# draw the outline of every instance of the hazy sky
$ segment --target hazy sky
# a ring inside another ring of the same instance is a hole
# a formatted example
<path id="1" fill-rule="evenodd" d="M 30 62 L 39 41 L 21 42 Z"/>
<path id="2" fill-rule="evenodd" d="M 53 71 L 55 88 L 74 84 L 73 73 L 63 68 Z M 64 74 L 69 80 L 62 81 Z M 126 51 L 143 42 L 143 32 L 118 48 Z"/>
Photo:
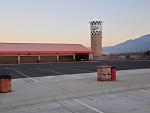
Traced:
<path id="1" fill-rule="evenodd" d="M 150 0 L 0 0 L 0 42 L 35 42 L 58 43 L 80 43 L 86 46 L 90 46 L 90 35 L 89 22 L 92 20 L 103 20 L 103 46 L 114 45 L 118 43 L 122 42 L 128 39 L 135 38 L 145 34 L 150 34 Z"/>

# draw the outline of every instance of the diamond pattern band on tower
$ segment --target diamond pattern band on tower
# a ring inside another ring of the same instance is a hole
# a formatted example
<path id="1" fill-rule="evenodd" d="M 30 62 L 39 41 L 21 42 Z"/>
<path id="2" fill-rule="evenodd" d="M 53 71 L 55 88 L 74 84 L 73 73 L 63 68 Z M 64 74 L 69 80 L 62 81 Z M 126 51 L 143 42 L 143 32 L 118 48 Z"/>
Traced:
<path id="1" fill-rule="evenodd" d="M 91 35 L 102 35 L 102 31 L 91 31 Z"/>
<path id="2" fill-rule="evenodd" d="M 102 21 L 93 21 L 89 23 L 92 25 L 102 25 Z"/>

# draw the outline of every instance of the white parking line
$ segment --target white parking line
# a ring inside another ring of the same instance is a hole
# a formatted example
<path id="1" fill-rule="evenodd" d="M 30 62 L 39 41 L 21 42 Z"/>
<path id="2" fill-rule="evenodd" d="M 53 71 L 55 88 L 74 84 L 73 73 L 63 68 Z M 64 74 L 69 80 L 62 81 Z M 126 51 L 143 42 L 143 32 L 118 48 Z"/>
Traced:
<path id="1" fill-rule="evenodd" d="M 56 68 L 67 69 L 74 70 L 85 71 L 92 72 L 94 71 L 85 70 L 74 68 L 68 68 L 58 67 Z"/>
<path id="2" fill-rule="evenodd" d="M 89 108 L 94 111 L 98 112 L 99 113 L 105 113 L 93 107 L 86 104 L 82 102 L 77 99 L 74 99 L 74 101 L 78 102 L 80 104 Z"/>
<path id="3" fill-rule="evenodd" d="M 74 70 L 85 71 L 92 72 L 94 71 L 85 70 L 73 68 L 69 68 L 69 69 Z"/>
<path id="4" fill-rule="evenodd" d="M 50 72 L 58 74 L 63 74 L 64 75 L 66 73 L 62 73 L 54 71 L 48 69 L 38 68 L 38 69 Z"/>
<path id="5" fill-rule="evenodd" d="M 36 80 L 23 73 L 17 70 L 13 69 L 12 70 L 30 79 L 33 81 L 38 83 L 39 81 Z"/>
<path id="6" fill-rule="evenodd" d="M 146 93 L 149 93 L 150 95 L 150 91 L 140 90 L 138 90 Z"/>

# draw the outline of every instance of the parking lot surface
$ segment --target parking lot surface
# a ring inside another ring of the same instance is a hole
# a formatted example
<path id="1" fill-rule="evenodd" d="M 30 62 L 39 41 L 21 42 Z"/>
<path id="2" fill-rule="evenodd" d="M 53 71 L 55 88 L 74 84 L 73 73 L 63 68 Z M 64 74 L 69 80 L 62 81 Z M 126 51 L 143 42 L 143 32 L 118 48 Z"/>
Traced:
<path id="1" fill-rule="evenodd" d="M 64 75 L 74 74 L 83 73 L 89 73 L 96 72 L 96 67 L 100 65 L 109 65 L 114 66 L 118 69 L 116 70 L 122 70 L 139 69 L 150 68 L 150 60 L 139 60 L 135 61 L 127 60 L 121 60 L 119 61 L 98 61 L 80 62 L 68 62 L 60 63 L 62 62 L 57 63 L 53 63 L 37 64 L 25 64 L 7 65 L 0 65 L 0 70 L 4 68 L 8 69 L 13 78 L 18 78 L 35 77 L 49 76 Z"/>
<path id="2" fill-rule="evenodd" d="M 6 94 L 4 93 L 0 94 L 0 113 L 149 113 L 150 111 L 150 69 L 137 69 L 133 70 L 127 70 L 117 71 L 117 81 L 110 81 L 102 82 L 96 80 L 96 73 L 90 73 L 72 74 L 68 76 L 67 75 L 57 76 L 34 77 L 30 78 L 24 78 L 16 79 L 12 80 L 12 92 Z"/>
<path id="3" fill-rule="evenodd" d="M 0 110 L 1 113 L 149 113 L 150 111 L 150 89 L 143 89 L 145 90 L 141 90 L 127 91 L 115 93 L 100 95 L 96 95 L 83 97 L 74 99 L 70 99 L 57 101 L 32 105 L 24 106 L 10 109 Z"/>

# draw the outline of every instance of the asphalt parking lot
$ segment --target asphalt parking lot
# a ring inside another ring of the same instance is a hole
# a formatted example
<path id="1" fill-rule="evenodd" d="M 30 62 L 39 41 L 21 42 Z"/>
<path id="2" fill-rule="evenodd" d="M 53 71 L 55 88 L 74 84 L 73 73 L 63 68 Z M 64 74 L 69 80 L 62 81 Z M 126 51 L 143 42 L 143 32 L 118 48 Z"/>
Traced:
<path id="1" fill-rule="evenodd" d="M 128 60 L 130 61 L 99 61 L 81 62 L 66 62 L 54 63 L 36 64 L 21 64 L 11 65 L 0 65 L 0 69 L 4 69 L 3 68 L 7 69 L 12 76 L 13 79 L 19 78 L 34 77 L 49 76 L 64 75 L 69 74 L 86 73 L 96 72 L 96 67 L 100 65 L 109 65 L 114 66 L 118 69 L 116 70 L 124 70 L 137 69 L 150 68 L 150 60 L 144 60 L 132 61 Z"/>
<path id="2" fill-rule="evenodd" d="M 27 78 L 21 79 L 16 79 L 12 80 L 13 86 L 13 91 L 10 93 L 5 94 L 5 93 L 0 94 L 0 113 L 149 113 L 150 109 L 150 69 L 137 69 L 133 70 L 127 70 L 117 71 L 117 81 L 96 81 L 96 73 L 76 74 L 70 75 L 69 77 L 64 75 L 60 76 L 38 77 L 33 78 L 39 82 L 35 82 Z"/>
<path id="3" fill-rule="evenodd" d="M 97 95 L 93 96 L 89 96 L 73 99 L 56 101 L 54 102 L 44 103 L 33 105 L 24 106 L 11 109 L 0 110 L 0 112 L 7 113 L 48 113 L 48 112 L 55 113 L 149 113 L 150 109 L 149 105 L 150 101 L 150 89 L 146 89 L 142 90 L 136 90 L 130 91 L 120 92 L 113 94 Z"/>
<path id="4" fill-rule="evenodd" d="M 149 113 L 150 111 L 149 103 L 150 101 L 150 89 L 146 89 L 142 90 L 137 90 L 129 91 L 114 93 L 110 94 L 100 95 L 91 96 L 83 97 L 76 99 L 65 100 L 57 102 L 59 105 L 64 106 L 68 109 L 72 111 L 72 112 L 83 113 Z"/>

